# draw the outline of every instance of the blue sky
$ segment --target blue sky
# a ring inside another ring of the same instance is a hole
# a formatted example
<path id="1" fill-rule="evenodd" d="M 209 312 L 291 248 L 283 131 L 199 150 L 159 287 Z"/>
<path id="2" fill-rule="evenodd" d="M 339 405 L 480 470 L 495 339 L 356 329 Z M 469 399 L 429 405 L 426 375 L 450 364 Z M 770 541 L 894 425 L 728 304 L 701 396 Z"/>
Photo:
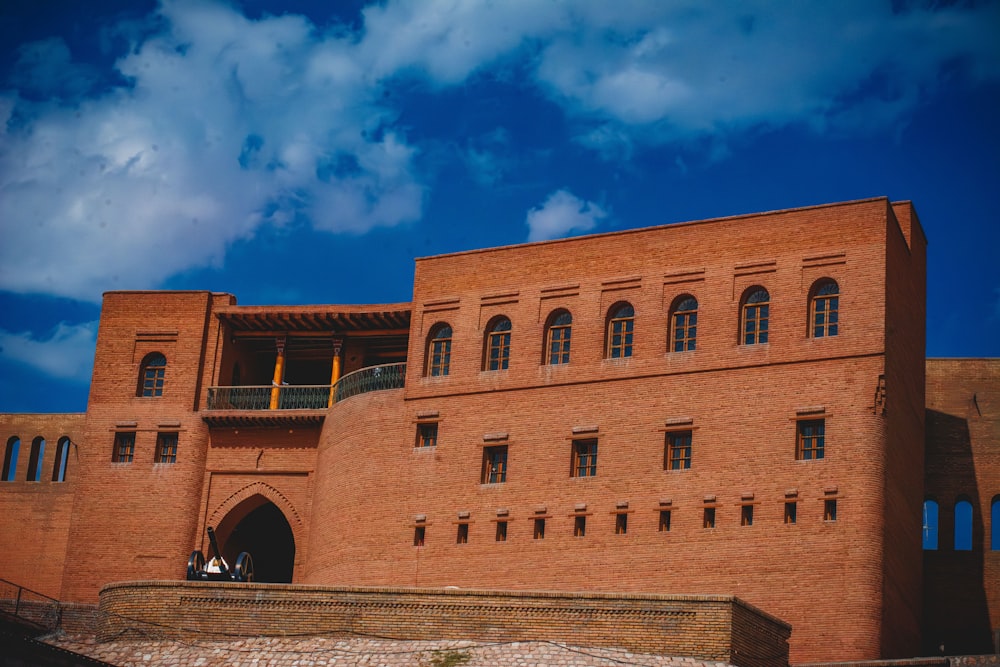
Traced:
<path id="1" fill-rule="evenodd" d="M 1000 356 L 1000 226 L 995 201 L 1000 175 L 1000 2 L 886 1 L 715 2 L 388 0 L 381 2 L 144 0 L 6 0 L 0 14 L 0 412 L 85 411 L 102 292 L 125 289 L 204 289 L 232 292 L 242 305 L 409 302 L 415 256 L 877 196 L 913 200 L 929 237 L 928 356 Z"/>

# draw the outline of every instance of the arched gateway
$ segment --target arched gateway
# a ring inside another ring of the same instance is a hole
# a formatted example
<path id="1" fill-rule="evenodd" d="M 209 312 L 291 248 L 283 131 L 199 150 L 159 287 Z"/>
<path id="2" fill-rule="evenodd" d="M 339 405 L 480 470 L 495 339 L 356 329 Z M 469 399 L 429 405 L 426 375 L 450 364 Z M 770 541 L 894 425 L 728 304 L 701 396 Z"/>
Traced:
<path id="1" fill-rule="evenodd" d="M 245 551 L 252 555 L 255 581 L 267 583 L 292 583 L 295 557 L 295 540 L 291 526 L 279 507 L 262 495 L 254 494 L 240 502 L 226 513 L 215 528 L 223 555 L 228 563 L 234 563 L 239 553 Z"/>

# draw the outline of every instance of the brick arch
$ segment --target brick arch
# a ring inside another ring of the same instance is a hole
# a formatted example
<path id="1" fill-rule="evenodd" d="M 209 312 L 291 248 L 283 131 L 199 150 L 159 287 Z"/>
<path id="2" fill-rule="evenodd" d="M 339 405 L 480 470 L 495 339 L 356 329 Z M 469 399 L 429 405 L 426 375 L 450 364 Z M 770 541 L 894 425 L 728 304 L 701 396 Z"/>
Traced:
<path id="1" fill-rule="evenodd" d="M 211 514 L 206 525 L 216 526 L 243 502 L 255 496 L 260 496 L 271 502 L 278 507 L 289 522 L 298 544 L 303 522 L 293 504 L 279 491 L 273 487 L 263 482 L 254 482 L 243 487 L 232 494 L 221 503 L 217 507 Z"/>

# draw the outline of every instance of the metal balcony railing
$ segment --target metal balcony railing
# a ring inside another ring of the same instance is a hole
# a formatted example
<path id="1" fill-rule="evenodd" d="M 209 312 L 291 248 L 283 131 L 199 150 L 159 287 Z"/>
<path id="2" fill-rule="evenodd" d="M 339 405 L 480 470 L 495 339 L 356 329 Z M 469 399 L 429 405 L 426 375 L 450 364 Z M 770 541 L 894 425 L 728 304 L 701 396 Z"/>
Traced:
<path id="1" fill-rule="evenodd" d="M 0 613 L 4 613 L 22 620 L 51 632 L 59 626 L 61 617 L 61 605 L 57 600 L 36 592 L 0 578 Z"/>
<path id="2" fill-rule="evenodd" d="M 335 400 L 340 401 L 359 394 L 368 392 L 401 388 L 405 385 L 406 363 L 402 363 L 388 364 L 366 367 L 343 376 L 335 386 Z"/>
<path id="3" fill-rule="evenodd" d="M 283 385 L 279 387 L 267 385 L 255 386 L 218 386 L 208 388 L 207 410 L 316 410 L 329 408 L 332 396 L 336 402 L 365 392 L 402 388 L 405 380 L 406 362 L 366 367 L 343 376 L 336 385 Z"/>

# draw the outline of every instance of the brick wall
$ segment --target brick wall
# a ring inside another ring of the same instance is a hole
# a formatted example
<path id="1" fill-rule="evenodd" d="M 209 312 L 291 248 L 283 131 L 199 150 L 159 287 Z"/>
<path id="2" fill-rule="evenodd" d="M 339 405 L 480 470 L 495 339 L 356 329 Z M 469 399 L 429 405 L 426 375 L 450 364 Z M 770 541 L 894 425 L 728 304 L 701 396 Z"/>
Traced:
<path id="1" fill-rule="evenodd" d="M 1000 359 L 929 359 L 927 363 L 927 402 L 926 497 L 939 503 L 938 550 L 923 551 L 924 576 L 923 650 L 929 654 L 940 653 L 940 645 L 949 654 L 994 652 L 1000 649 L 995 643 L 1000 641 L 1000 550 L 991 549 L 990 534 L 1000 528 L 991 524 L 991 503 L 1000 499 Z M 954 550 L 955 504 L 960 497 L 972 503 L 972 549 L 967 551 Z"/>
<path id="2" fill-rule="evenodd" d="M 459 638 L 501 642 L 547 640 L 571 643 L 578 646 L 615 647 L 646 653 L 692 657 L 754 667 L 787 665 L 789 625 L 731 596 L 614 595 L 532 592 L 334 588 L 269 585 L 227 585 L 196 583 L 133 582 L 110 585 L 102 589 L 100 638 L 114 637 L 130 630 L 185 639 L 296 634 L 355 635 L 418 640 Z"/>
<path id="3" fill-rule="evenodd" d="M 0 516 L 4 522 L 0 534 L 0 579 L 4 579 L 51 597 L 59 597 L 67 548 L 72 507 L 80 473 L 80 445 L 83 439 L 85 414 L 0 414 L 0 456 L 4 456 L 8 444 L 14 437 L 20 441 L 14 481 L 0 481 Z M 32 442 L 39 437 L 45 440 L 40 481 L 26 481 Z M 60 482 L 52 480 L 59 441 L 67 437 L 71 443 L 67 456 L 65 481 Z"/>

